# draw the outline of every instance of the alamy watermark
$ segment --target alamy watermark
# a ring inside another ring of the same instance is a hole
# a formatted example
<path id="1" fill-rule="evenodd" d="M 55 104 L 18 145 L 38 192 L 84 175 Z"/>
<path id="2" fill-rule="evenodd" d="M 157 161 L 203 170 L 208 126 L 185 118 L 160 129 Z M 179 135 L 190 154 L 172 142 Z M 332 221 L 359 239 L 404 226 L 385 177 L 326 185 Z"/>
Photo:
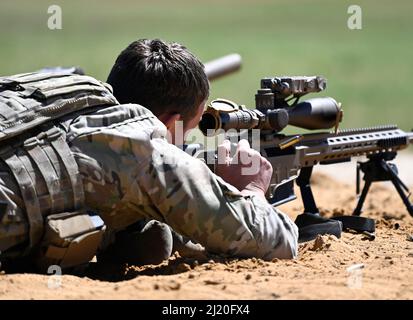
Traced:
<path id="1" fill-rule="evenodd" d="M 362 288 L 363 273 L 364 265 L 365 264 L 355 264 L 347 268 L 348 277 L 347 280 L 347 287 L 351 288 L 352 289 L 358 289 Z"/>
<path id="2" fill-rule="evenodd" d="M 61 288 L 62 284 L 62 269 L 60 266 L 56 265 L 52 265 L 48 267 L 47 274 L 51 275 L 48 278 L 47 285 L 49 289 L 57 289 Z"/>
<path id="3" fill-rule="evenodd" d="M 184 143 L 190 135 L 191 130 L 185 131 L 183 121 L 176 121 L 172 133 L 169 129 L 165 132 L 162 130 L 153 132 L 152 138 L 165 138 L 168 142 L 172 143 L 182 150 L 195 157 L 206 152 L 213 150 L 217 150 L 214 157 L 208 157 L 204 158 L 207 165 L 227 164 L 229 165 L 242 164 L 241 175 L 255 175 L 261 170 L 261 157 L 259 156 L 260 146 L 260 129 L 253 129 L 248 131 L 240 132 L 235 129 L 224 130 L 220 129 L 216 130 L 212 129 L 207 129 L 207 136 L 214 136 L 215 140 L 209 139 L 204 139 L 205 144 L 196 144 L 196 148 L 192 150 L 193 144 L 190 149 Z M 152 161 L 155 166 L 162 166 L 166 164 L 175 167 L 178 163 L 185 164 L 186 158 L 171 156 L 165 156 L 162 151 L 152 150 Z M 250 148 L 246 148 L 246 144 L 239 145 L 240 140 L 246 140 L 251 142 Z M 228 140 L 226 147 L 230 146 L 230 151 L 223 147 L 224 140 Z"/>
<path id="4" fill-rule="evenodd" d="M 47 27 L 51 30 L 61 30 L 62 28 L 62 8 L 58 5 L 53 4 L 55 5 L 50 5 L 47 10 L 47 12 L 50 16 L 48 18 L 47 23 Z"/>
<path id="5" fill-rule="evenodd" d="M 347 13 L 350 15 L 347 20 L 347 27 L 351 30 L 361 30 L 362 28 L 362 8 L 358 5 L 350 5 L 347 10 Z"/>

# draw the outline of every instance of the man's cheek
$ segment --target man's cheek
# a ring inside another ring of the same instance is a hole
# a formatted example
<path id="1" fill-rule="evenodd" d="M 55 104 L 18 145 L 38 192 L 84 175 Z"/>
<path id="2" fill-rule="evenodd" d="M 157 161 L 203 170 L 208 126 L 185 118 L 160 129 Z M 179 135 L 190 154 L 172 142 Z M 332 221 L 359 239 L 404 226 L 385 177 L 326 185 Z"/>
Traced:
<path id="1" fill-rule="evenodd" d="M 191 133 L 194 133 L 193 129 L 195 128 L 190 128 L 192 129 L 187 129 L 184 134 L 184 141 L 188 144 L 197 142 L 196 141 L 196 135 Z"/>

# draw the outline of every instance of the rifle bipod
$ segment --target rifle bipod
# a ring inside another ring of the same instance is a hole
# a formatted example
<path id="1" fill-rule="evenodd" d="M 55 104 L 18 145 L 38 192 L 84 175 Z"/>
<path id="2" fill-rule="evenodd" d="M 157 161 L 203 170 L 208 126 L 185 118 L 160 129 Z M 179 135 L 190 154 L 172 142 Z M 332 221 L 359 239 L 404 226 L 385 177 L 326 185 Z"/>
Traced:
<path id="1" fill-rule="evenodd" d="M 301 169 L 296 182 L 300 189 L 301 194 L 304 207 L 304 213 L 297 216 L 295 222 L 299 229 L 299 242 L 308 241 L 316 238 L 320 234 L 332 234 L 340 239 L 342 230 L 351 230 L 365 234 L 370 240 L 374 240 L 375 236 L 375 223 L 373 219 L 356 216 L 337 216 L 329 219 L 320 216 L 314 198 L 311 188 L 310 180 L 313 168 L 314 167 L 305 167 Z"/>
<path id="2" fill-rule="evenodd" d="M 370 187 L 373 182 L 380 181 L 391 181 L 396 189 L 411 216 L 413 216 L 413 205 L 410 203 L 409 198 L 411 194 L 408 188 L 401 180 L 398 176 L 397 165 L 386 162 L 392 160 L 396 157 L 396 152 L 388 152 L 381 154 L 375 154 L 367 156 L 368 160 L 364 162 L 357 162 L 356 189 L 357 194 L 360 195 L 360 171 L 364 172 L 364 177 L 365 183 L 356 207 L 353 213 L 353 216 L 358 216 L 361 214 L 363 205 Z"/>

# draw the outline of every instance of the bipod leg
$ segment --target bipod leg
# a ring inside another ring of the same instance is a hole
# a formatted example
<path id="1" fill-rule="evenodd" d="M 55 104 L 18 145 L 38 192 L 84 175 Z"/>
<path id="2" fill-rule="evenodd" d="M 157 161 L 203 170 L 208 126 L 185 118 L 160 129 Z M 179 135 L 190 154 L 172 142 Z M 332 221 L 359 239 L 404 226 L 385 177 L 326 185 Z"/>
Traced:
<path id="1" fill-rule="evenodd" d="M 395 187 L 401 198 L 407 209 L 407 210 L 412 217 L 413 215 L 413 206 L 410 202 L 408 198 L 410 194 L 406 195 L 405 191 L 406 192 L 410 192 L 409 191 L 407 187 L 401 180 L 396 173 L 392 169 L 389 164 L 384 161 L 383 160 L 382 166 L 384 170 L 386 170 L 389 175 L 391 181 Z"/>
<path id="2" fill-rule="evenodd" d="M 303 167 L 301 170 L 296 182 L 300 188 L 305 212 L 297 216 L 295 222 L 299 230 L 299 242 L 307 241 L 315 239 L 318 235 L 331 234 L 340 239 L 343 228 L 343 222 L 319 216 L 319 211 L 316 205 L 313 194 L 311 189 L 310 180 L 313 168 L 314 167 Z"/>
<path id="3" fill-rule="evenodd" d="M 372 182 L 370 179 L 366 180 L 361 194 L 356 207 L 353 212 L 354 217 L 355 216 L 359 216 L 361 213 L 363 205 L 367 195 Z"/>
<path id="4" fill-rule="evenodd" d="M 297 185 L 300 187 L 300 190 L 304 207 L 304 212 L 309 213 L 316 214 L 320 213 L 316 205 L 313 194 L 311 189 L 310 180 L 313 168 L 312 166 L 310 167 L 305 167 L 300 170 L 300 174 L 296 180 Z"/>

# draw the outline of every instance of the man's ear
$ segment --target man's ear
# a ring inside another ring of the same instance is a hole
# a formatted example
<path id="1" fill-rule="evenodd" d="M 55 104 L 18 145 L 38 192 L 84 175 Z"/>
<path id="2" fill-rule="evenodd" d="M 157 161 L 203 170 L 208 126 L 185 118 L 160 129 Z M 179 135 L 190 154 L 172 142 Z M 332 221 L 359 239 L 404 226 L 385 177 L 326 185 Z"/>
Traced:
<path id="1" fill-rule="evenodd" d="M 175 122 L 181 120 L 181 115 L 177 113 L 173 113 L 173 114 L 168 113 L 168 114 L 165 113 L 158 116 L 159 120 L 164 123 L 164 124 L 167 128 L 170 131 L 174 131 L 175 127 Z"/>

